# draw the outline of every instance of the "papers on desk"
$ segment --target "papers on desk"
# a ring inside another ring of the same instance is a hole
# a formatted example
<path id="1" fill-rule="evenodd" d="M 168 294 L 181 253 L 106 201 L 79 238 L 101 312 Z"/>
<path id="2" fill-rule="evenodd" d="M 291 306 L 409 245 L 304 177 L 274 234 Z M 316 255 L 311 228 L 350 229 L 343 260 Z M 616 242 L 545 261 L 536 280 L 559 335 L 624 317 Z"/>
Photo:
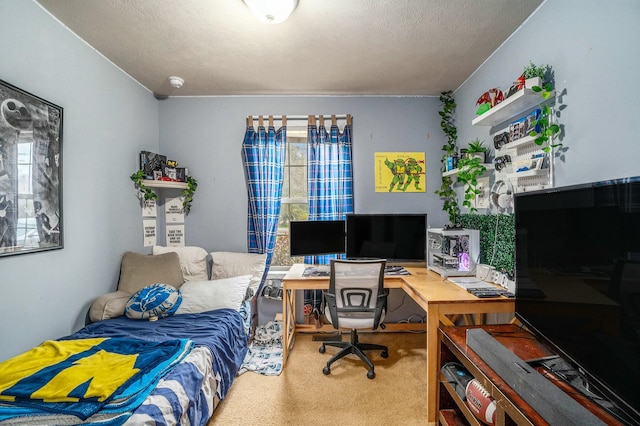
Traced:
<path id="1" fill-rule="evenodd" d="M 327 266 L 321 265 L 323 266 L 319 266 L 313 267 L 314 266 L 305 267 L 304 271 L 302 275 L 304 277 L 327 277 L 330 275 L 330 271 L 329 266 Z"/>
<path id="2" fill-rule="evenodd" d="M 447 280 L 464 289 L 467 290 L 470 288 L 482 288 L 495 289 L 497 288 L 495 284 L 486 282 L 475 277 L 448 277 Z"/>
<path id="3" fill-rule="evenodd" d="M 302 274 L 303 277 L 324 277 L 330 275 L 330 269 L 329 265 L 317 265 L 315 266 L 309 266 L 305 268 Z M 411 273 L 401 266 L 390 265 L 386 265 L 384 273 L 385 276 L 406 275 L 411 275 Z"/>

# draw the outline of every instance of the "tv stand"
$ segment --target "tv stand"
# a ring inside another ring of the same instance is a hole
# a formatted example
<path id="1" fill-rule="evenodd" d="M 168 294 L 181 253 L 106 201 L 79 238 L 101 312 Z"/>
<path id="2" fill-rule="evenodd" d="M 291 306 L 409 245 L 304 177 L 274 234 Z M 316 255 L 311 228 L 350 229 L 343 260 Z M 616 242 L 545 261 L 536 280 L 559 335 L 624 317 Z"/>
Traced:
<path id="1" fill-rule="evenodd" d="M 557 390 L 579 407 L 578 411 L 586 411 L 593 422 L 579 424 L 596 424 L 619 425 L 623 424 L 587 397 L 578 393 L 569 385 L 556 376 L 549 374 L 547 370 L 538 364 L 555 362 L 555 354 L 549 348 L 527 331 L 515 324 L 498 325 L 453 327 L 443 327 L 439 329 L 440 354 L 438 363 L 440 367 L 449 362 L 456 362 L 461 364 L 474 376 L 497 402 L 497 413 L 496 424 L 519 425 L 527 425 L 550 424 L 545 418 L 548 414 L 540 411 L 527 401 L 529 395 L 527 390 L 517 391 L 516 379 L 506 379 L 493 368 L 467 344 L 467 330 L 479 329 L 488 333 L 515 356 L 523 361 L 526 366 L 534 366 L 535 370 Z M 440 373 L 437 395 L 440 424 L 451 425 L 482 425 L 474 416 L 444 375 Z M 552 400 L 548 405 L 557 408 L 558 404 Z"/>

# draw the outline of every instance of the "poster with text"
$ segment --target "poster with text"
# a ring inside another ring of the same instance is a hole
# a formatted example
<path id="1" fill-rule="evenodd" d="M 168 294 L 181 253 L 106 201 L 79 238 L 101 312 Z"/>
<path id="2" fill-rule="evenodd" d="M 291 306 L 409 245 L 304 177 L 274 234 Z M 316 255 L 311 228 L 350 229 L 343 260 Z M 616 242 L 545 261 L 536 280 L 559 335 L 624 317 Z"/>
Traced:
<path id="1" fill-rule="evenodd" d="M 145 219 L 143 221 L 144 235 L 144 247 L 147 247 L 156 245 L 157 237 L 156 219 Z"/>
<path id="2" fill-rule="evenodd" d="M 426 173 L 425 152 L 378 152 L 374 154 L 375 186 L 375 192 L 425 192 L 426 186 Z"/>
<path id="3" fill-rule="evenodd" d="M 166 238 L 166 245 L 169 247 L 184 247 L 185 243 L 184 229 L 184 225 L 167 225 L 166 228 L 167 233 Z"/>
<path id="4" fill-rule="evenodd" d="M 176 198 L 167 198 L 165 201 L 166 224 L 175 223 L 184 223 L 184 215 L 182 199 L 178 197 Z"/>
<path id="5" fill-rule="evenodd" d="M 142 209 L 142 216 L 145 217 L 156 217 L 157 215 L 157 209 L 156 202 L 153 198 L 149 200 L 144 200 L 144 203 Z"/>

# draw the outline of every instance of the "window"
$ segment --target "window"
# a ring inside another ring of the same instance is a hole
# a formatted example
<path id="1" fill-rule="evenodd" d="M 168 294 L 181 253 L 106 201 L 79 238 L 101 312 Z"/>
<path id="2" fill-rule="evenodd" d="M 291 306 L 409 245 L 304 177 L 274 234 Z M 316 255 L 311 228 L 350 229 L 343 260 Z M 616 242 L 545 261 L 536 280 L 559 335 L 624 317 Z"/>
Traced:
<path id="1" fill-rule="evenodd" d="M 293 220 L 308 220 L 307 177 L 307 121 L 297 121 L 287 126 L 287 140 L 282 199 L 277 238 L 272 260 L 272 266 L 290 266 L 304 261 L 303 257 L 290 257 L 289 252 L 289 222 Z"/>
<path id="2" fill-rule="evenodd" d="M 291 258 L 289 254 L 289 225 L 292 220 L 308 220 L 310 211 L 315 220 L 335 219 L 337 215 L 341 216 L 353 212 L 353 191 L 351 157 L 351 114 L 339 119 L 336 115 L 331 115 L 331 124 L 327 127 L 321 114 L 318 127 L 314 116 L 310 116 L 308 124 L 306 120 L 295 121 L 293 125 L 288 124 L 283 179 L 283 187 L 278 230 L 271 262 L 272 266 L 288 266 L 305 261 L 302 257 Z M 327 255 L 313 260 L 320 263 L 325 263 L 330 259 Z M 345 120 L 343 133 L 338 131 L 338 120 Z M 308 129 L 313 129 L 311 133 L 313 140 L 308 140 Z M 317 176 L 308 176 L 309 165 L 312 171 Z M 310 197 L 307 190 L 310 186 L 312 192 Z"/>

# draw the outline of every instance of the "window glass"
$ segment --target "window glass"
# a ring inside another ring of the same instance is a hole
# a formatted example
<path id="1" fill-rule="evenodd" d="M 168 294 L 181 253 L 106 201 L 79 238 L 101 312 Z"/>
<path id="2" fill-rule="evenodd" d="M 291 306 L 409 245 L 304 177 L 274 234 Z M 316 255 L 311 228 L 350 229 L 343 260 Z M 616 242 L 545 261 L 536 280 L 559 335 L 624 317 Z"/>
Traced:
<path id="1" fill-rule="evenodd" d="M 285 164 L 282 199 L 277 238 L 272 260 L 272 266 L 287 266 L 303 262 L 303 257 L 290 257 L 289 252 L 289 222 L 293 220 L 308 220 L 307 183 L 307 120 L 301 120 L 287 123 L 287 146 Z"/>

